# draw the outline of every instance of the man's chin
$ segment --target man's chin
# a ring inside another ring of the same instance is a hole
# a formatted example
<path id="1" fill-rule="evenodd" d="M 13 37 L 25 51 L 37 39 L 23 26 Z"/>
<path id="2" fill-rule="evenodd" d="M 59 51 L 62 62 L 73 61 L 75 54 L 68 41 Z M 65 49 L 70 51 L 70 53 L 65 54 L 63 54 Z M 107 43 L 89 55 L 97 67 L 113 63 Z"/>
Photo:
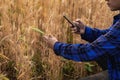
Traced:
<path id="1" fill-rule="evenodd" d="M 116 11 L 120 10 L 120 9 L 112 9 L 110 8 L 111 11 Z"/>
<path id="2" fill-rule="evenodd" d="M 110 9 L 112 10 L 110 11 L 118 11 L 116 10 Z"/>

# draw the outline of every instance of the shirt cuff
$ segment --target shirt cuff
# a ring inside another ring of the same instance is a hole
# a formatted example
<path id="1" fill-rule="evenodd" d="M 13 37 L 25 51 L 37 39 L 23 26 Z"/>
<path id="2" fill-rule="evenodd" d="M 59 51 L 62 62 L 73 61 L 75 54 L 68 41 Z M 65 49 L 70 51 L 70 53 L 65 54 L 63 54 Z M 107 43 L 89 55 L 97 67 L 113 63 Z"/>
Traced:
<path id="1" fill-rule="evenodd" d="M 84 39 L 86 39 L 87 36 L 91 34 L 91 28 L 87 26 L 85 28 L 85 33 L 83 34 L 81 34 L 81 38 Z"/>
<path id="2" fill-rule="evenodd" d="M 53 50 L 56 55 L 60 55 L 59 52 L 60 48 L 59 50 L 60 47 L 59 47 L 61 43 L 60 42 L 56 42 L 54 45 Z"/>

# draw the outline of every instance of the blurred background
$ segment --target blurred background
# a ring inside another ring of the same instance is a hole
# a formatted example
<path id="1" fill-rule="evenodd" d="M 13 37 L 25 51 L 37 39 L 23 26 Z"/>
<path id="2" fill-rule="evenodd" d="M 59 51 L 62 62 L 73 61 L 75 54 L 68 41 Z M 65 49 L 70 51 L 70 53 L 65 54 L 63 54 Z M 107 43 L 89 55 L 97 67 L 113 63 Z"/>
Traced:
<path id="1" fill-rule="evenodd" d="M 97 73 L 101 71 L 101 69 L 94 61 L 92 62 L 76 62 L 59 57 L 54 54 L 53 50 L 48 48 L 46 43 L 44 43 L 42 39 L 42 35 L 32 30 L 31 27 L 35 27 L 38 28 L 43 31 L 47 34 L 51 34 L 55 36 L 59 41 L 69 43 L 86 43 L 86 41 L 82 40 L 80 36 L 78 35 L 72 34 L 69 28 L 69 25 L 62 16 L 65 15 L 71 19 L 73 21 L 78 18 L 85 24 L 94 28 L 104 29 L 109 27 L 112 23 L 113 15 L 117 13 L 113 12 L 111 12 L 109 8 L 107 6 L 105 0 L 0 0 L 0 80 L 77 80 L 83 77 L 91 75 Z"/>

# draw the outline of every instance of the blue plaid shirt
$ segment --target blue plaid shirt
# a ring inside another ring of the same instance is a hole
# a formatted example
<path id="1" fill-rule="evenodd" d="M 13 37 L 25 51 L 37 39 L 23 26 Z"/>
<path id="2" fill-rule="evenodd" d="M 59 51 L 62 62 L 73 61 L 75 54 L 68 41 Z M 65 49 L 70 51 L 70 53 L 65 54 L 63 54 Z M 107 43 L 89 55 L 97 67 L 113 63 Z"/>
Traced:
<path id="1" fill-rule="evenodd" d="M 108 65 L 109 79 L 112 80 L 120 80 L 120 14 L 119 14 L 115 16 L 114 19 L 112 26 L 109 28 L 104 30 L 100 30 L 95 28 L 86 27 L 85 32 L 86 33 L 81 35 L 82 39 L 84 39 L 88 41 L 90 43 L 82 44 L 70 44 L 58 42 L 56 42 L 54 46 L 54 50 L 55 54 L 56 54 L 65 58 L 68 59 L 76 61 L 92 61 L 97 59 L 102 56 L 106 56 Z"/>

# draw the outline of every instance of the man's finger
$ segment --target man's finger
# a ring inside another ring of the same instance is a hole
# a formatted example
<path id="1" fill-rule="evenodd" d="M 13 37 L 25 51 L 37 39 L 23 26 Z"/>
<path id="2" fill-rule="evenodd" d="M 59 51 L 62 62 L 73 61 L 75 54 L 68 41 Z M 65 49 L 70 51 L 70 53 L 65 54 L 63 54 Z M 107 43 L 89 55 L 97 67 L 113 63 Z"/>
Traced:
<path id="1" fill-rule="evenodd" d="M 75 27 L 73 28 L 71 28 L 72 33 L 73 32 L 77 32 L 77 28 Z"/>
<path id="2" fill-rule="evenodd" d="M 43 36 L 44 41 L 48 42 L 46 41 L 48 41 L 48 36 Z"/>
<path id="3" fill-rule="evenodd" d="M 73 28 L 75 26 L 70 25 L 70 28 Z"/>
<path id="4" fill-rule="evenodd" d="M 76 21 L 80 21 L 81 23 L 81 20 L 80 19 L 76 19 Z"/>
<path id="5" fill-rule="evenodd" d="M 54 36 L 52 35 L 48 35 L 49 38 L 52 38 Z"/>
<path id="6" fill-rule="evenodd" d="M 72 33 L 76 33 L 76 31 L 71 31 Z"/>
<path id="7" fill-rule="evenodd" d="M 80 19 L 76 19 L 76 21 L 80 21 Z"/>
<path id="8" fill-rule="evenodd" d="M 48 36 L 43 36 L 43 38 L 48 39 Z"/>
<path id="9" fill-rule="evenodd" d="M 78 22 L 79 24 L 83 23 L 79 20 L 77 21 L 75 22 Z"/>

